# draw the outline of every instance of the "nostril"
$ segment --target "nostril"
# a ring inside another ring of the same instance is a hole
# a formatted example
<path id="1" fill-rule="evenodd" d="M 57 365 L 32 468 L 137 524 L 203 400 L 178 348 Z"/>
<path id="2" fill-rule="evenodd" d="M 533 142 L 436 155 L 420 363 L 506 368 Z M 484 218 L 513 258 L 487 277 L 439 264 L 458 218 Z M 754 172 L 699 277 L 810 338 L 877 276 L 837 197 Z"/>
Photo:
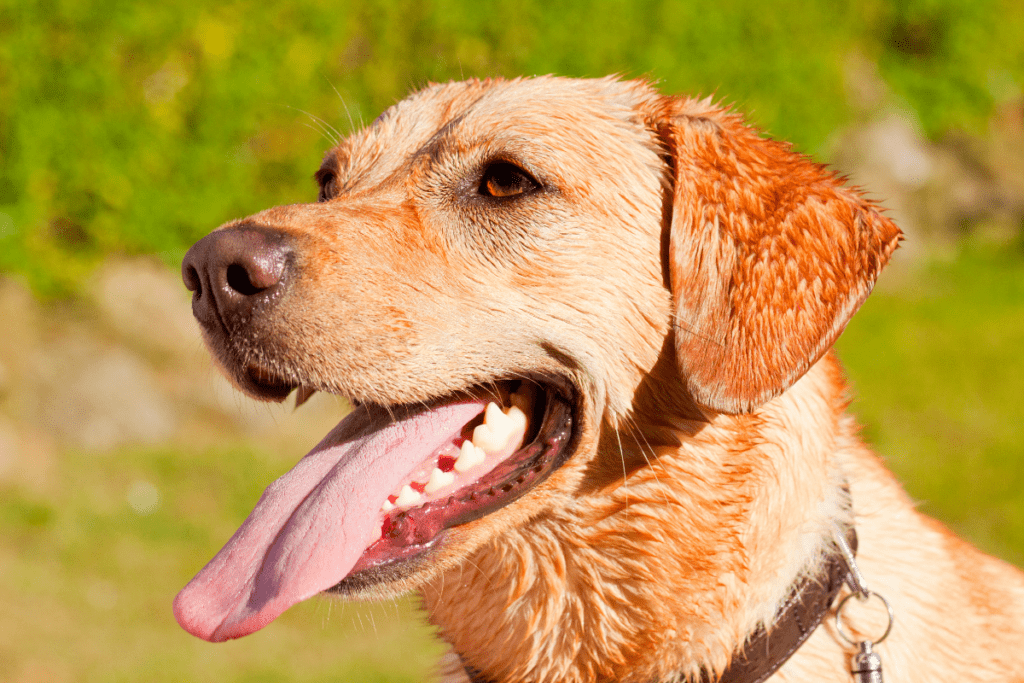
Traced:
<path id="1" fill-rule="evenodd" d="M 202 286 L 200 277 L 195 267 L 188 265 L 183 269 L 183 279 L 186 289 L 201 296 L 202 292 Z"/>
<path id="2" fill-rule="evenodd" d="M 206 329 L 227 332 L 247 324 L 255 307 L 266 308 L 280 300 L 280 294 L 286 290 L 293 249 L 284 233 L 260 226 L 238 225 L 213 232 L 196 243 L 186 255 L 182 265 L 182 275 L 185 286 L 193 292 L 192 305 L 194 315 Z"/>
<path id="3" fill-rule="evenodd" d="M 244 296 L 250 296 L 262 291 L 263 288 L 257 287 L 252 281 L 248 270 L 243 266 L 239 264 L 230 264 L 227 269 L 226 276 L 228 286 Z"/>

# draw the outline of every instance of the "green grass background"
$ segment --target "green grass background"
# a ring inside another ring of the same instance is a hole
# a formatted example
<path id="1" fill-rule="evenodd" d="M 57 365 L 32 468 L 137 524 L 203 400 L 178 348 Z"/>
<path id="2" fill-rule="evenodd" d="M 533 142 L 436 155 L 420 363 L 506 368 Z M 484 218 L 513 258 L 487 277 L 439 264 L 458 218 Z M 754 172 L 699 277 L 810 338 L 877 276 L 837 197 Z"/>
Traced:
<path id="1" fill-rule="evenodd" d="M 613 73 L 657 79 L 665 91 L 712 94 L 746 112 L 752 121 L 810 154 L 823 155 L 831 134 L 861 115 L 847 100 L 844 70 L 853 54 L 876 64 L 895 101 L 915 111 L 926 133 L 935 138 L 956 127 L 980 134 L 997 103 L 1019 95 L 1024 78 L 1024 10 L 1017 0 L 934 0 L 839 2 L 835 0 L 683 2 L 398 1 L 163 3 L 0 0 L 0 272 L 24 280 L 42 300 L 74 299 L 95 265 L 111 254 L 156 253 L 173 268 L 190 243 L 221 222 L 274 204 L 314 199 L 313 172 L 334 131 L 344 134 L 426 81 L 478 76 L 554 73 L 581 77 Z M 362 607 L 311 600 L 255 636 L 215 647 L 189 637 L 174 624 L 168 602 L 202 557 L 210 557 L 251 507 L 263 488 L 299 455 L 268 452 L 262 445 L 230 444 L 215 448 L 124 449 L 111 454 L 62 453 L 57 494 L 45 497 L 18 488 L 0 489 L 0 679 L 26 681 L 420 681 L 438 650 L 409 601 Z M 899 286 L 879 288 L 839 342 L 866 434 L 924 508 L 993 553 L 1024 566 L 1024 359 L 1024 249 L 1019 241 L 995 246 L 965 240 L 954 259 L 924 264 Z M 124 490 L 137 480 L 156 482 L 164 501 L 151 515 L 137 516 L 124 504 Z"/>

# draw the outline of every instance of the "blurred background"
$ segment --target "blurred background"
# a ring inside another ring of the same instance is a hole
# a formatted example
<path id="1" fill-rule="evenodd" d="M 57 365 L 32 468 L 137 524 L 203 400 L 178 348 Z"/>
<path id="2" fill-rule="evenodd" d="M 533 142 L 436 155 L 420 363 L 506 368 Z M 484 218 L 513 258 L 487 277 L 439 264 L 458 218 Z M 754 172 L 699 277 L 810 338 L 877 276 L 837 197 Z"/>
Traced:
<path id="1" fill-rule="evenodd" d="M 169 606 L 174 595 L 229 537 L 268 483 L 285 471 L 339 419 L 345 405 L 320 396 L 299 410 L 257 404 L 234 393 L 209 365 L 176 270 L 188 246 L 216 225 L 274 204 L 315 200 L 313 173 L 331 140 L 373 120 L 379 112 L 426 82 L 474 77 L 546 74 L 650 78 L 667 92 L 714 95 L 770 134 L 839 169 L 886 206 L 908 235 L 899 255 L 837 346 L 850 374 L 863 431 L 922 507 L 989 552 L 1024 566 L 1024 98 L 1024 6 L 1017 0 L 721 0 L 715 3 L 622 0 L 617 2 L 309 0 L 217 3 L 60 0 L 0 0 L 0 679 L 7 681 L 417 681 L 428 679 L 437 649 L 411 599 L 363 606 L 311 599 L 254 636 L 218 646 L 198 641 L 177 628 Z"/>

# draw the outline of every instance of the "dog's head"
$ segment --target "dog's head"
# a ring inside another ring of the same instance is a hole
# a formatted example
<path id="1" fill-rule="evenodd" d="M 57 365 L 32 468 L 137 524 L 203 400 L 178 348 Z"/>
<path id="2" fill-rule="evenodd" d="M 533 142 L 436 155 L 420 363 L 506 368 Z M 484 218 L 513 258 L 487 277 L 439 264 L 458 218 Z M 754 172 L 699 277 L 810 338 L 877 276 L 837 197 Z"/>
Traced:
<path id="1" fill-rule="evenodd" d="M 604 444 L 650 426 L 697 423 L 721 413 L 748 413 L 787 389 L 827 350 L 866 295 L 900 238 L 897 228 L 826 170 L 744 126 L 738 117 L 705 101 L 662 97 L 643 82 L 542 78 L 433 85 L 396 105 L 327 154 L 316 177 L 321 189 L 318 203 L 277 207 L 227 225 L 195 244 L 182 267 L 205 338 L 228 375 L 247 393 L 269 401 L 320 390 L 349 397 L 355 409 L 296 468 L 269 488 L 243 527 L 176 600 L 177 619 L 190 631 L 211 641 L 239 637 L 264 626 L 292 604 L 321 591 L 378 593 L 411 588 L 464 559 L 474 548 L 587 489 L 611 485 L 635 464 Z"/>

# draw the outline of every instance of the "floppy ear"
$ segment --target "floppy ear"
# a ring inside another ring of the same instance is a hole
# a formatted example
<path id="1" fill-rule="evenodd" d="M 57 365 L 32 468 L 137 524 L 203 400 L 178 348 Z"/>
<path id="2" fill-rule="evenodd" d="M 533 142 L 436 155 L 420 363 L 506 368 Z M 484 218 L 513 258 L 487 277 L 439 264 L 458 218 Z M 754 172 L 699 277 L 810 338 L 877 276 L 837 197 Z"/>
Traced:
<path id="1" fill-rule="evenodd" d="M 675 345 L 682 378 L 699 404 L 723 413 L 746 413 L 789 388 L 831 346 L 870 291 L 879 272 L 902 238 L 899 229 L 870 203 L 848 188 L 830 171 L 791 151 L 788 145 L 761 137 L 736 115 L 715 107 L 709 100 L 664 99 L 654 124 L 669 152 L 673 181 L 668 270 L 674 305 Z"/>

